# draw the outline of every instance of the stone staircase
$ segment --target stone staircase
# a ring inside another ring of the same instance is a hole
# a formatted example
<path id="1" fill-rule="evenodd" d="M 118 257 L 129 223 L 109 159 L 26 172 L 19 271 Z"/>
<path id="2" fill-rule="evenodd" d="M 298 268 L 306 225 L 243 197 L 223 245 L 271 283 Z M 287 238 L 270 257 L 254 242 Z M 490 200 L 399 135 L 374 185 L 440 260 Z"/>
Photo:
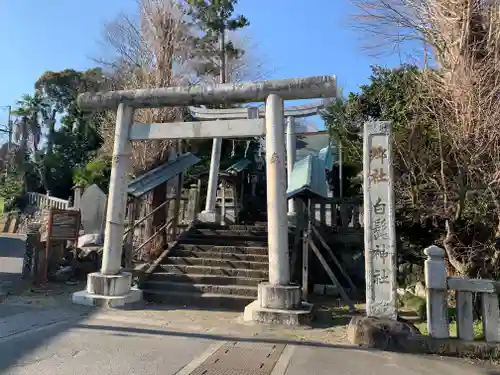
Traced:
<path id="1" fill-rule="evenodd" d="M 149 277 L 142 285 L 145 300 L 173 305 L 184 305 L 196 307 L 218 308 L 243 311 L 244 307 L 257 298 L 257 284 L 268 279 L 267 229 L 265 224 L 223 226 L 199 223 L 189 231 L 160 263 Z"/>

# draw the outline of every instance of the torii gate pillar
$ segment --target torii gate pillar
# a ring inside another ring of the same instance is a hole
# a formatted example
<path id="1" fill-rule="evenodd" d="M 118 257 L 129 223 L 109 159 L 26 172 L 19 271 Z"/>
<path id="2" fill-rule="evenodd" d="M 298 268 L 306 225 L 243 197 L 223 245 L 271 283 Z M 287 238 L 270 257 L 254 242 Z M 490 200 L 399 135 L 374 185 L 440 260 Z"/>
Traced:
<path id="1" fill-rule="evenodd" d="M 267 188 L 268 211 L 269 281 L 258 285 L 258 299 L 245 308 L 244 319 L 270 323 L 297 324 L 311 315 L 312 306 L 301 302 L 301 286 L 290 284 L 285 162 L 283 100 L 306 99 L 335 96 L 336 90 L 336 79 L 332 76 L 232 84 L 219 84 L 208 87 L 198 86 L 92 93 L 86 93 L 79 96 L 78 101 L 81 109 L 105 109 L 118 108 L 105 233 L 105 242 L 101 271 L 88 275 L 87 290 L 73 294 L 73 302 L 91 305 L 100 304 L 118 306 L 141 299 L 140 290 L 131 288 L 131 274 L 121 271 L 121 256 L 123 244 L 124 224 L 127 191 L 131 141 L 137 140 L 236 137 L 256 136 L 266 134 Z M 133 124 L 133 111 L 138 108 L 252 102 L 266 101 L 266 119 L 180 123 L 154 124 Z"/>

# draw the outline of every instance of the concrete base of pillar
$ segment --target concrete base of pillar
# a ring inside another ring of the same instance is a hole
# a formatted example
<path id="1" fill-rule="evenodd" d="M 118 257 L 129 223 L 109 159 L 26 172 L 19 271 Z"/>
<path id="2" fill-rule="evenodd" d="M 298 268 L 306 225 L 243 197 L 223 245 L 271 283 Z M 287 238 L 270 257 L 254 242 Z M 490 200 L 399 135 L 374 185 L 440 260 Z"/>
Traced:
<path id="1" fill-rule="evenodd" d="M 136 288 L 131 288 L 132 280 L 132 273 L 123 272 L 115 275 L 105 275 L 99 272 L 92 273 L 87 276 L 87 288 L 83 291 L 75 292 L 72 296 L 72 303 L 90 306 L 113 307 L 122 307 L 128 304 L 134 303 L 142 300 L 142 291 Z"/>
<path id="2" fill-rule="evenodd" d="M 291 325 L 301 325 L 308 324 L 312 321 L 313 315 L 313 305 L 301 301 L 300 297 L 301 293 L 300 286 L 296 285 L 289 285 L 285 286 L 279 285 L 272 285 L 268 283 L 261 283 L 258 287 L 258 299 L 246 306 L 243 317 L 245 321 L 251 321 L 268 324 Z"/>
<path id="3" fill-rule="evenodd" d="M 200 212 L 197 217 L 200 222 L 211 223 L 220 223 L 221 220 L 220 213 L 216 211 L 205 211 L 207 210 Z"/>

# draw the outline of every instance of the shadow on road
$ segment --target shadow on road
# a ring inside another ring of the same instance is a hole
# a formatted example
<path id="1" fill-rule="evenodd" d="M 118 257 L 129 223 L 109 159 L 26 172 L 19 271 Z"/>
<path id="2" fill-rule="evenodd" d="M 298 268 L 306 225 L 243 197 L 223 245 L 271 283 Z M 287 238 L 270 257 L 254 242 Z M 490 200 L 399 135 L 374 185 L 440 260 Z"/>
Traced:
<path id="1" fill-rule="evenodd" d="M 344 349 L 367 352 L 381 352 L 374 349 L 368 349 L 335 343 L 323 343 L 314 341 L 260 337 L 241 337 L 229 335 L 178 331 L 148 327 L 144 325 L 139 326 L 125 327 L 119 323 L 104 322 L 100 325 L 97 321 L 86 323 L 86 319 L 91 317 L 96 310 L 87 308 L 85 312 L 83 306 L 79 314 L 69 317 L 62 317 L 57 320 L 57 312 L 54 312 L 55 318 L 51 324 L 45 325 L 43 329 L 30 328 L 30 331 L 20 332 L 0 339 L 0 374 L 26 364 L 28 360 L 23 358 L 39 348 L 47 347 L 53 340 L 71 330 L 76 329 L 82 333 L 87 330 L 120 337 L 132 338 L 144 335 L 175 337 L 181 337 L 204 340 L 225 341 L 236 341 L 258 343 L 281 344 L 315 348 Z M 500 370 L 478 366 L 478 372 L 487 375 L 500 375 Z M 0 336 L 2 336 L 2 321 L 0 317 Z M 45 354 L 39 353 L 42 359 Z"/>
<path id="2" fill-rule="evenodd" d="M 74 310 L 72 314 L 68 314 L 64 309 L 45 309 L 38 307 L 13 305 L 11 306 L 0 303 L 0 309 L 10 310 L 8 311 L 2 311 L 6 314 L 0 314 L 0 374 L 9 373 L 9 369 L 20 366 L 22 366 L 25 357 L 37 349 L 45 347 L 52 341 L 72 328 L 78 325 L 82 321 L 89 318 L 93 314 L 93 310 L 83 307 L 79 313 Z M 8 321 L 13 322 L 8 325 Z"/>
<path id="3" fill-rule="evenodd" d="M 221 341 L 235 341 L 259 343 L 279 344 L 314 347 L 329 348 L 348 349 L 366 351 L 377 351 L 379 350 L 362 348 L 350 345 L 336 344 L 331 344 L 314 341 L 272 338 L 268 337 L 240 337 L 228 335 L 174 331 L 159 329 L 139 327 L 126 327 L 101 324 L 75 324 L 74 328 L 94 330 L 103 331 L 107 331 L 114 335 L 127 336 L 129 337 L 134 334 L 141 335 L 147 334 L 152 335 L 179 337 L 184 337 L 198 339 Z"/>

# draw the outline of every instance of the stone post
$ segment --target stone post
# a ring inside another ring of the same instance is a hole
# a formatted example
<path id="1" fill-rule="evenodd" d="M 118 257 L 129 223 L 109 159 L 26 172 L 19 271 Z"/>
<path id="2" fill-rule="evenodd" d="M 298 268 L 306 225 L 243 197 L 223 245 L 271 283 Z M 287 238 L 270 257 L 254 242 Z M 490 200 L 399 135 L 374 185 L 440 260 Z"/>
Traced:
<path id="1" fill-rule="evenodd" d="M 226 185 L 225 181 L 222 181 L 220 185 L 221 197 L 221 204 L 220 202 L 221 208 L 221 219 L 220 224 L 225 227 L 226 223 Z"/>
<path id="2" fill-rule="evenodd" d="M 73 302 L 88 305 L 104 305 L 112 307 L 119 306 L 141 299 L 143 294 L 138 290 L 131 291 L 132 277 L 131 273 L 121 271 L 121 267 L 127 198 L 128 176 L 131 159 L 131 143 L 129 139 L 129 133 L 133 120 L 134 109 L 121 102 L 118 107 L 116 120 L 115 135 L 106 219 L 105 233 L 101 271 L 89 274 L 87 278 L 87 286 L 86 291 L 73 293 Z"/>
<path id="3" fill-rule="evenodd" d="M 78 184 L 74 186 L 74 190 L 73 207 L 76 209 L 80 209 L 81 207 L 81 202 L 82 190 L 83 190 L 81 185 Z"/>
<path id="4" fill-rule="evenodd" d="M 39 252 L 41 248 L 41 236 L 39 231 L 42 224 L 36 223 L 29 223 L 27 227 L 26 243 L 25 252 L 23 261 L 22 278 L 26 279 L 32 276 L 34 281 L 38 280 L 37 279 L 39 266 Z"/>
<path id="5" fill-rule="evenodd" d="M 198 193 L 198 188 L 197 184 L 192 184 L 190 186 L 188 202 L 188 214 L 187 214 L 189 221 L 193 222 L 196 218 L 197 213 Z"/>
<path id="6" fill-rule="evenodd" d="M 210 168 L 209 173 L 209 178 L 207 190 L 206 204 L 205 209 L 202 213 L 203 221 L 210 222 L 216 222 L 216 206 L 218 179 L 223 139 L 219 137 L 213 138 L 213 143 Z M 225 57 L 223 55 L 220 67 L 220 83 L 225 83 L 226 79 L 225 62 Z M 224 40 L 225 36 L 224 33 L 221 37 L 221 44 L 225 44 Z M 225 51 L 224 47 L 221 45 L 222 51 Z"/>
<path id="7" fill-rule="evenodd" d="M 427 293 L 426 310 L 427 308 L 427 327 L 429 336 L 436 338 L 449 338 L 449 329 L 447 313 L 447 296 L 448 298 L 446 268 L 444 260 L 445 251 L 437 246 L 430 246 L 423 251 L 428 257 L 425 263 L 425 281 Z"/>
<path id="8" fill-rule="evenodd" d="M 292 176 L 293 167 L 295 163 L 296 157 L 296 141 L 295 120 L 293 116 L 288 116 L 286 120 L 287 122 L 287 129 L 286 127 L 287 135 L 286 141 L 287 147 L 287 179 L 288 185 L 290 185 Z M 295 204 L 294 199 L 288 199 L 288 215 L 295 215 Z"/>
<path id="9" fill-rule="evenodd" d="M 114 275 L 120 272 L 121 266 L 122 250 L 125 213 L 127 202 L 128 175 L 130 167 L 131 151 L 131 144 L 128 138 L 128 133 L 133 121 L 133 108 L 129 107 L 124 104 L 120 104 L 118 108 L 115 132 L 115 139 L 113 153 L 113 160 L 110 180 L 105 232 L 105 235 L 101 273 L 105 275 Z"/>
<path id="10" fill-rule="evenodd" d="M 274 285 L 287 285 L 290 281 L 288 250 L 288 231 L 285 172 L 285 148 L 283 123 L 283 100 L 275 94 L 270 94 L 266 102 L 266 156 L 267 198 L 268 231 L 269 235 L 268 241 L 269 255 L 269 282 Z"/>
<path id="11" fill-rule="evenodd" d="M 364 127 L 364 152 L 363 171 L 364 179 L 363 183 L 364 193 L 364 227 L 366 287 L 366 311 L 368 316 L 393 319 L 397 319 L 396 248 L 395 217 L 393 188 L 394 182 L 392 165 L 393 161 L 392 148 L 392 131 L 390 122 L 365 122 Z"/>
<path id="12" fill-rule="evenodd" d="M 216 222 L 217 218 L 216 207 L 216 199 L 218 184 L 218 179 L 220 160 L 222 145 L 222 138 L 214 138 L 211 156 L 211 160 L 207 190 L 207 195 L 205 209 L 202 213 L 203 221 L 210 222 Z"/>
<path id="13" fill-rule="evenodd" d="M 266 175 L 267 197 L 268 236 L 269 272 L 269 282 L 259 283 L 258 288 L 258 300 L 245 307 L 244 320 L 291 325 L 297 325 L 309 320 L 311 316 L 312 306 L 301 303 L 301 289 L 299 285 L 290 283 L 290 260 L 288 242 L 288 228 L 285 167 L 285 154 L 283 106 L 283 99 L 275 94 L 270 94 L 266 101 Z"/>

